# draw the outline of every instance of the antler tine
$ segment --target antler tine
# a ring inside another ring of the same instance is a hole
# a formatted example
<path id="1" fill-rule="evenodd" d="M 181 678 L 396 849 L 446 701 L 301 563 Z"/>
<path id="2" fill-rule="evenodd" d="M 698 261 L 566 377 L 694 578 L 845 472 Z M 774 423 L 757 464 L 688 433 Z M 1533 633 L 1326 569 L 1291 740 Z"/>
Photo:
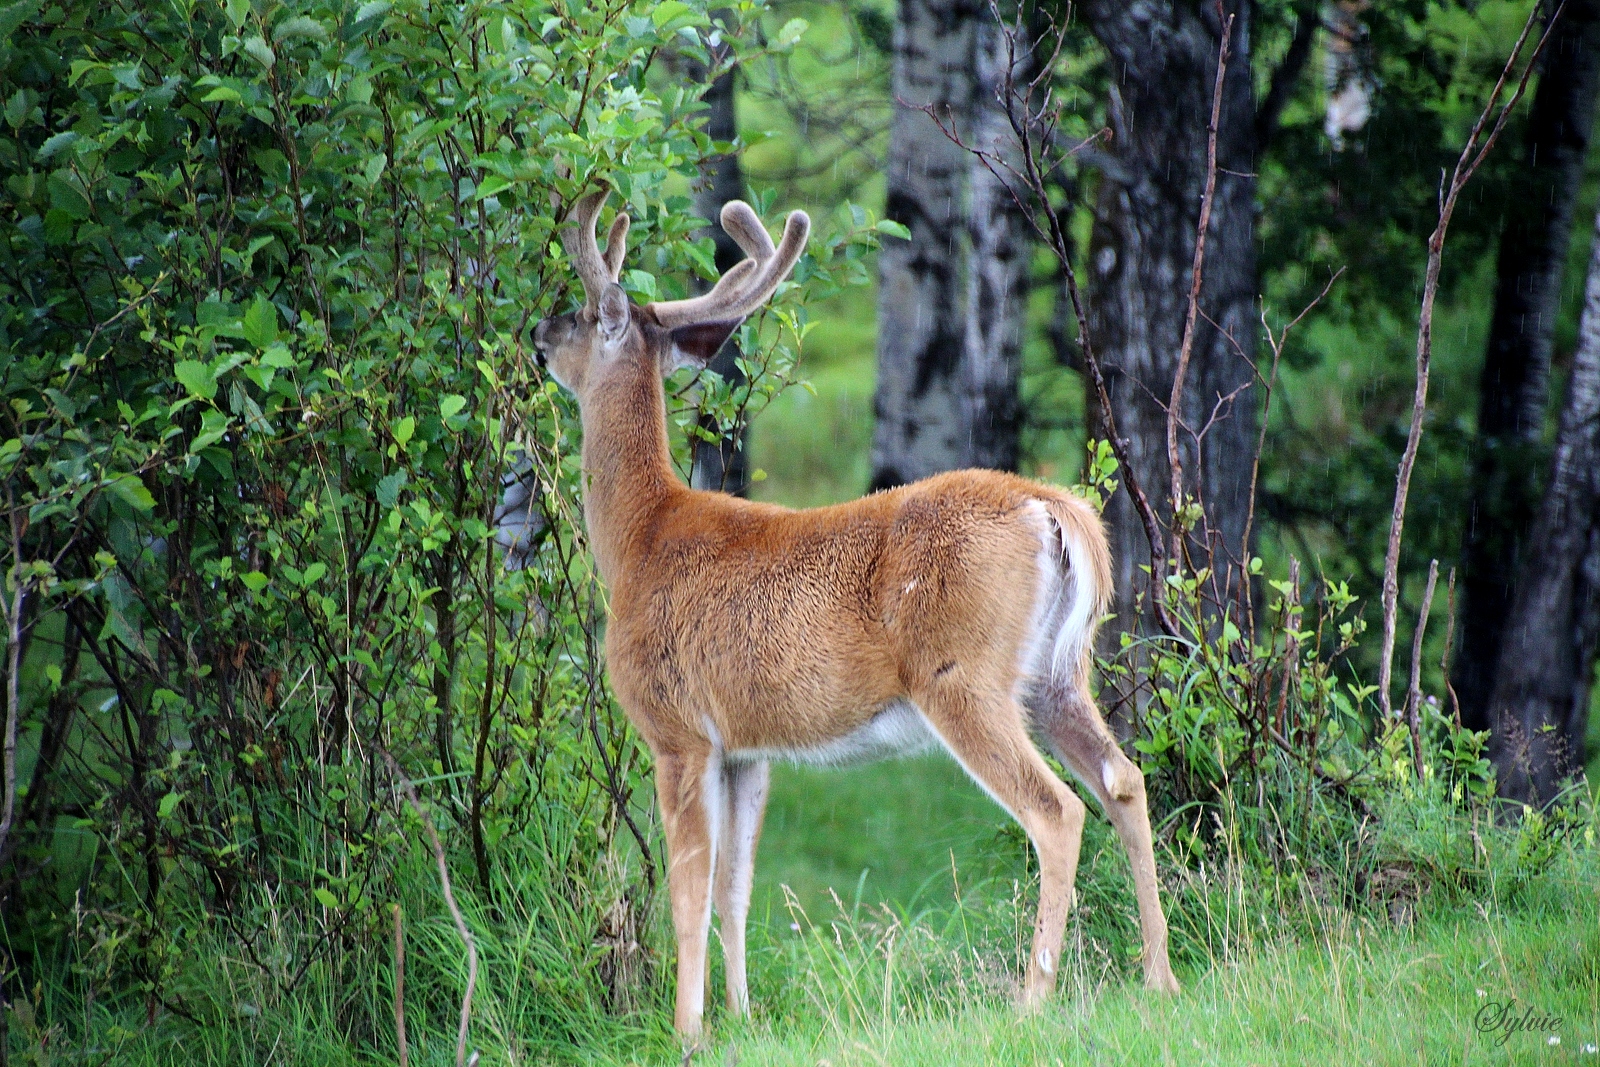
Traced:
<path id="1" fill-rule="evenodd" d="M 754 210 L 743 200 L 731 200 L 724 205 L 720 213 L 720 219 L 723 229 L 737 242 L 747 255 L 759 262 L 764 262 L 776 253 L 774 244 Z"/>
<path id="2" fill-rule="evenodd" d="M 619 280 L 627 248 L 627 236 L 630 225 L 630 219 L 626 212 L 619 212 L 613 221 L 608 234 L 607 244 L 603 259 L 612 282 Z"/>
<path id="3" fill-rule="evenodd" d="M 809 235 L 809 218 L 804 211 L 793 211 L 788 218 L 782 240 L 775 249 L 749 206 L 734 200 L 723 210 L 724 227 L 752 257 L 737 264 L 724 275 L 711 292 L 703 296 L 679 301 L 657 302 L 649 306 L 661 325 L 670 328 L 696 323 L 741 318 L 749 314 L 767 300 L 801 255 Z"/>
<path id="4" fill-rule="evenodd" d="M 586 297 L 585 311 L 592 315 L 602 294 L 613 279 L 606 260 L 599 251 L 595 231 L 596 220 L 609 194 L 609 189 L 603 188 L 580 199 L 574 207 L 572 216 L 575 226 L 563 234 L 563 244 L 582 283 Z"/>

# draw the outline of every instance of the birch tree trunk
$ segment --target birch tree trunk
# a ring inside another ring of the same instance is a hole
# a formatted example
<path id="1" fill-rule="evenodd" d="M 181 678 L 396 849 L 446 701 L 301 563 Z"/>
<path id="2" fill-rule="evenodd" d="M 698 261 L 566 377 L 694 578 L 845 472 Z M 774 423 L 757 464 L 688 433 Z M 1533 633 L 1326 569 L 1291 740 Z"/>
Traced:
<path id="1" fill-rule="evenodd" d="M 1079 9 L 1089 28 L 1110 54 L 1113 69 L 1110 117 L 1114 136 L 1104 161 L 1089 250 L 1089 327 L 1107 376 L 1110 404 L 1136 473 L 1165 521 L 1170 521 L 1169 468 L 1165 446 L 1165 405 L 1171 393 L 1186 313 L 1198 215 L 1206 176 L 1207 132 L 1222 24 L 1211 4 L 1089 0 Z M 1204 437 L 1197 451 L 1192 434 L 1180 429 L 1184 469 L 1195 474 L 1190 487 L 1203 499 L 1219 566 L 1241 559 L 1257 420 L 1253 372 L 1257 275 L 1253 229 L 1255 129 L 1247 4 L 1234 0 L 1226 8 L 1235 15 L 1218 132 L 1215 198 L 1207 240 L 1200 308 L 1182 412 L 1185 427 Z M 1150 548 L 1127 493 L 1113 495 L 1105 512 L 1115 567 L 1117 625 L 1102 630 L 1110 648 L 1138 622 L 1134 598 L 1147 582 L 1141 567 L 1151 564 Z M 1104 413 L 1092 404 L 1089 425 L 1103 435 Z"/>
<path id="2" fill-rule="evenodd" d="M 1575 745 L 1572 731 L 1583 727 L 1593 674 L 1600 571 L 1600 497 L 1600 220 L 1597 216 L 1576 353 L 1563 406 L 1548 486 L 1540 503 L 1506 623 L 1489 709 L 1493 730 L 1490 747 L 1502 797 L 1537 805 L 1555 796 L 1561 780 L 1580 768 L 1581 732 Z"/>
<path id="3" fill-rule="evenodd" d="M 1022 416 L 1019 377 L 1029 279 L 1030 227 L 1004 183 L 978 155 L 969 155 L 968 253 L 964 340 L 961 363 L 962 421 L 967 432 L 967 450 L 961 465 L 1009 470 L 1017 469 Z M 1001 160 L 1013 158 L 1015 139 L 1004 111 L 1003 95 L 1007 90 L 1007 69 L 1012 60 L 1001 25 L 988 14 L 975 27 L 975 79 L 971 121 L 974 147 L 997 153 Z M 1025 78 L 1031 71 L 1018 68 L 1012 77 Z"/>
<path id="4" fill-rule="evenodd" d="M 901 0 L 895 31 L 894 95 L 899 102 L 891 128 L 886 215 L 909 229 L 910 240 L 885 239 L 879 254 L 878 360 L 872 489 L 913 481 L 941 471 L 971 466 L 1015 469 L 1021 412 L 1017 384 L 1027 280 L 1028 234 L 1014 203 L 982 162 L 952 142 L 919 107 L 928 104 L 970 144 L 991 151 L 1011 140 L 996 98 L 1007 62 L 1002 34 L 983 0 Z"/>
<path id="5" fill-rule="evenodd" d="M 1600 0 L 1568 0 L 1544 50 L 1543 69 L 1529 116 L 1518 183 L 1500 239 L 1495 304 L 1480 382 L 1478 429 L 1462 558 L 1461 645 L 1453 673 L 1464 725 L 1480 730 L 1489 728 L 1488 708 L 1514 591 L 1521 539 L 1527 534 L 1538 504 L 1538 485 L 1528 473 L 1541 465 L 1554 330 L 1558 319 L 1561 288 L 1600 81 Z"/>

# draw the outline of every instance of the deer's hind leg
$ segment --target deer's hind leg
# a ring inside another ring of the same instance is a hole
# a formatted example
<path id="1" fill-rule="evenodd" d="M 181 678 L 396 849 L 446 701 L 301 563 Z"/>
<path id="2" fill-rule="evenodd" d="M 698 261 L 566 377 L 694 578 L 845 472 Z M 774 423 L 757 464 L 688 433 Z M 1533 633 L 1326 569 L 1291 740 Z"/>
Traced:
<path id="1" fill-rule="evenodd" d="M 749 1004 L 746 974 L 746 924 L 752 888 L 754 859 L 770 785 L 770 769 L 767 761 L 728 762 L 722 766 L 722 822 L 718 843 L 714 897 L 724 954 L 727 1006 L 736 1015 L 748 1014 Z"/>
<path id="2" fill-rule="evenodd" d="M 1134 880 L 1144 949 L 1143 966 L 1146 987 L 1175 994 L 1180 988 L 1171 970 L 1168 954 L 1168 929 L 1159 895 L 1143 773 L 1120 749 L 1095 704 L 1089 690 L 1086 662 L 1071 679 L 1060 678 L 1044 685 L 1030 701 L 1036 725 L 1057 757 L 1096 795 L 1117 832 L 1128 855 Z"/>
<path id="3" fill-rule="evenodd" d="M 963 669 L 957 666 L 912 694 L 939 738 L 972 777 L 1017 819 L 1029 835 L 1039 859 L 1041 885 L 1032 946 L 1023 989 L 1023 1005 L 1034 1006 L 1053 992 L 1059 965 L 1064 927 L 1071 906 L 1086 806 L 1049 768 L 1029 737 L 1023 710 L 1009 695 L 1009 687 L 996 678 L 991 686 L 962 679 Z"/>

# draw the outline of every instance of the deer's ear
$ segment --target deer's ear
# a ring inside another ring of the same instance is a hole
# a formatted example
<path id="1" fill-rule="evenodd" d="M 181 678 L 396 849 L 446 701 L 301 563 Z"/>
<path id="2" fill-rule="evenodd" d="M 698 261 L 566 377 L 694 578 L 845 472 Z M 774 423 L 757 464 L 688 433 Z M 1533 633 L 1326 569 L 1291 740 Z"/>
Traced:
<path id="1" fill-rule="evenodd" d="M 670 329 L 670 348 L 667 366 L 663 368 L 665 374 L 684 366 L 702 367 L 709 363 L 743 321 L 742 317 L 733 319 L 689 324 Z"/>
<path id="2" fill-rule="evenodd" d="M 628 298 L 620 286 L 615 284 L 609 284 L 603 292 L 598 303 L 598 322 L 602 339 L 609 344 L 615 344 L 625 333 L 631 322 L 631 314 Z"/>

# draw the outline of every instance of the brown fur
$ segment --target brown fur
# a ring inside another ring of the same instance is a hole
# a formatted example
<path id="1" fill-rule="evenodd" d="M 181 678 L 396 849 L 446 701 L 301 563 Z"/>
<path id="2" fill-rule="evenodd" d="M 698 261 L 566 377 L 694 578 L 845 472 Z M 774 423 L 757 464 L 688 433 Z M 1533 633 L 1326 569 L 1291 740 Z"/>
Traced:
<path id="1" fill-rule="evenodd" d="M 606 648 L 615 695 L 655 755 L 679 953 L 676 1025 L 689 1039 L 698 1036 L 702 1018 L 710 898 L 722 917 L 730 1008 L 745 1010 L 744 927 L 752 859 L 768 786 L 765 760 L 733 753 L 816 750 L 861 730 L 882 710 L 908 700 L 971 775 L 1023 824 L 1039 853 L 1042 887 L 1023 1000 L 1034 1004 L 1052 990 L 1079 849 L 1085 806 L 1049 769 L 1028 736 L 1031 726 L 1100 800 L 1130 852 L 1139 900 L 1147 985 L 1173 991 L 1141 775 L 1108 732 L 1088 690 L 1093 632 L 1111 591 L 1110 559 L 1099 517 L 1084 501 L 1055 487 L 992 471 L 957 471 L 837 506 L 798 511 L 685 488 L 670 467 L 661 372 L 678 361 L 710 359 L 705 338 L 660 326 L 650 308 L 621 307 L 619 290 L 584 312 L 540 323 L 535 339 L 555 375 L 580 398 L 589 541 L 610 596 Z M 1094 599 L 1069 668 L 1027 688 L 1021 661 L 1036 625 L 1041 551 L 1058 535 L 1087 565 L 1081 575 L 1060 562 L 1073 597 L 1086 590 Z"/>

